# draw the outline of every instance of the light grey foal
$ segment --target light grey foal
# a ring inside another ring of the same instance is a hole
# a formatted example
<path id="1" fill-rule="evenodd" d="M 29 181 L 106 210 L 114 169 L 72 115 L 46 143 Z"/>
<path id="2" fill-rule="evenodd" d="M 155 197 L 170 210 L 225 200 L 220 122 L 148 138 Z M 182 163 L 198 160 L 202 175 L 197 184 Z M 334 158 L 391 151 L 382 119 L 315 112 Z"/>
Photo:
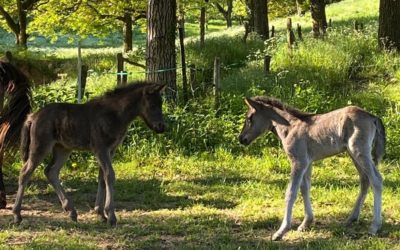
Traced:
<path id="1" fill-rule="evenodd" d="M 303 112 L 285 105 L 276 99 L 265 97 L 255 97 L 244 100 L 249 108 L 244 126 L 239 138 L 240 142 L 246 146 L 266 131 L 271 131 L 278 136 L 291 163 L 291 172 L 290 181 L 286 193 L 286 208 L 284 217 L 280 228 L 273 236 L 273 240 L 279 240 L 291 229 L 292 210 L 299 188 L 303 196 L 305 211 L 305 218 L 297 230 L 302 231 L 310 226 L 314 218 L 311 205 L 310 197 L 311 175 L 312 169 L 311 165 L 313 161 L 321 159 L 347 151 L 352 159 L 360 175 L 360 192 L 353 209 L 347 220 L 348 225 L 357 220 L 362 206 L 365 200 L 369 185 L 372 186 L 374 197 L 374 216 L 372 224 L 369 230 L 369 234 L 376 234 L 382 225 L 381 212 L 382 190 L 382 178 L 376 167 L 383 157 L 385 149 L 385 132 L 381 119 L 355 106 L 349 106 L 323 114 L 312 114 Z"/>

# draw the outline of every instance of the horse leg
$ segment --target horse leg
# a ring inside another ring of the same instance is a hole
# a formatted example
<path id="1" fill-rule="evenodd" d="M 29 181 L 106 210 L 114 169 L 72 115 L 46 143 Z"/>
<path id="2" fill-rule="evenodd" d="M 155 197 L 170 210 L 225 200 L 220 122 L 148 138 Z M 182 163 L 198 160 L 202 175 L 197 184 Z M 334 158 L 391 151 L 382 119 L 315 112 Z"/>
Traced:
<path id="1" fill-rule="evenodd" d="M 360 191 L 358 196 L 354 207 L 351 213 L 347 219 L 346 221 L 346 225 L 349 225 L 358 220 L 359 216 L 367 194 L 368 192 L 369 184 L 369 180 L 367 175 L 363 172 L 362 168 L 357 162 L 351 154 L 350 155 L 356 168 L 359 173 L 360 181 Z"/>
<path id="2" fill-rule="evenodd" d="M 95 208 L 94 209 L 100 218 L 101 221 L 106 222 L 107 220 L 104 213 L 105 192 L 105 188 L 106 186 L 104 178 L 103 169 L 102 171 L 101 165 L 99 169 L 98 180 L 98 189 L 96 197 L 95 206 Z"/>
<path id="3" fill-rule="evenodd" d="M 381 176 L 374 163 L 372 159 L 370 147 L 368 148 L 361 148 L 361 146 L 354 145 L 354 146 L 350 148 L 351 153 L 357 162 L 360 166 L 362 171 L 368 178 L 370 184 L 372 188 L 374 197 L 374 216 L 372 225 L 370 226 L 369 233 L 375 235 L 381 227 L 382 223 L 381 212 L 383 181 Z"/>
<path id="4" fill-rule="evenodd" d="M 101 165 L 99 169 L 98 182 L 98 189 L 96 197 L 95 206 L 94 210 L 95 210 L 99 217 L 102 222 L 106 222 L 107 220 L 104 213 L 105 192 L 105 190 L 106 184 L 105 184 L 103 171 L 101 167 Z M 112 159 L 115 153 L 116 148 L 110 151 L 110 158 Z"/>
<path id="5" fill-rule="evenodd" d="M 61 168 L 68 158 L 71 152 L 71 151 L 58 146 L 53 147 L 53 158 L 50 164 L 46 166 L 44 171 L 47 178 L 54 189 L 63 207 L 64 211 L 69 211 L 71 220 L 77 221 L 77 213 L 72 201 L 68 197 L 65 192 L 61 184 L 59 179 L 59 175 Z"/>
<path id="6" fill-rule="evenodd" d="M 7 203 L 6 200 L 6 195 L 4 182 L 2 169 L 3 167 L 3 160 L 4 152 L 2 149 L 0 152 L 0 209 L 2 209 L 6 208 Z"/>
<path id="7" fill-rule="evenodd" d="M 38 149 L 40 150 L 37 150 L 33 153 L 31 153 L 27 161 L 25 162 L 23 167 L 20 172 L 19 180 L 19 184 L 13 209 L 14 218 L 14 222 L 15 224 L 19 224 L 22 220 L 21 213 L 22 200 L 25 188 L 33 172 L 40 163 L 44 158 L 48 151 L 49 150 L 42 149 Z"/>
<path id="8" fill-rule="evenodd" d="M 300 163 L 293 163 L 292 166 L 291 173 L 290 182 L 287 188 L 285 199 L 286 203 L 285 214 L 281 225 L 277 232 L 273 235 L 272 240 L 279 240 L 291 229 L 292 210 L 294 203 L 297 197 L 298 190 L 303 177 L 304 173 L 307 168 L 308 164 Z"/>
<path id="9" fill-rule="evenodd" d="M 305 216 L 303 221 L 297 230 L 299 231 L 303 231 L 309 228 L 311 225 L 313 221 L 314 217 L 312 209 L 310 196 L 311 180 L 312 167 L 310 163 L 310 165 L 305 172 L 300 188 L 303 199 L 305 212 Z"/>
<path id="10" fill-rule="evenodd" d="M 116 220 L 113 197 L 114 193 L 115 174 L 111 163 L 111 159 L 109 150 L 101 150 L 100 152 L 96 153 L 100 166 L 102 170 L 105 184 L 106 192 L 105 198 L 104 213 L 107 217 L 107 222 L 112 226 L 116 226 L 117 218 Z"/>

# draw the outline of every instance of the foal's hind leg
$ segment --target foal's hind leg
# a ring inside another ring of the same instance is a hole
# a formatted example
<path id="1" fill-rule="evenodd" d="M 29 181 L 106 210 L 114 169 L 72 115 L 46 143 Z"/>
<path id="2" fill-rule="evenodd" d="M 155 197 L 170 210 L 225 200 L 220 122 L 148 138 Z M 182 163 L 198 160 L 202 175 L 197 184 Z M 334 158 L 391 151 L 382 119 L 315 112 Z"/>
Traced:
<path id="1" fill-rule="evenodd" d="M 53 157 L 52 161 L 45 169 L 45 174 L 50 183 L 54 189 L 61 203 L 64 211 L 70 211 L 70 217 L 73 221 L 77 221 L 77 213 L 75 209 L 71 200 L 67 196 L 60 182 L 59 177 L 60 170 L 63 165 L 67 160 L 71 152 L 71 151 L 58 146 L 53 147 Z"/>
<path id="2" fill-rule="evenodd" d="M 45 147 L 39 147 L 30 150 L 30 154 L 28 160 L 25 162 L 23 167 L 20 172 L 18 189 L 15 202 L 13 209 L 14 219 L 14 223 L 19 224 L 22 220 L 21 213 L 22 200 L 25 188 L 33 172 L 50 150 L 50 146 Z"/>
<path id="3" fill-rule="evenodd" d="M 381 227 L 382 221 L 381 215 L 382 193 L 383 186 L 382 182 L 382 178 L 375 165 L 371 157 L 370 148 L 366 149 L 366 148 L 351 147 L 350 150 L 352 155 L 357 162 L 360 166 L 362 171 L 368 178 L 369 182 L 372 187 L 374 196 L 374 215 L 373 222 L 369 230 L 369 234 L 376 234 Z"/>
<path id="4" fill-rule="evenodd" d="M 303 221 L 297 230 L 299 231 L 303 231 L 310 227 L 313 221 L 314 217 L 312 209 L 310 196 L 311 180 L 311 176 L 312 168 L 311 164 L 310 164 L 305 173 L 300 187 L 303 199 L 305 212 L 305 216 Z"/>
<path id="5" fill-rule="evenodd" d="M 349 225 L 354 222 L 358 220 L 359 216 L 367 194 L 368 192 L 369 185 L 369 181 L 368 177 L 364 172 L 362 168 L 354 158 L 350 155 L 356 168 L 359 173 L 360 181 L 360 192 L 358 196 L 354 207 L 351 213 L 347 219 L 346 221 L 346 225 Z"/>

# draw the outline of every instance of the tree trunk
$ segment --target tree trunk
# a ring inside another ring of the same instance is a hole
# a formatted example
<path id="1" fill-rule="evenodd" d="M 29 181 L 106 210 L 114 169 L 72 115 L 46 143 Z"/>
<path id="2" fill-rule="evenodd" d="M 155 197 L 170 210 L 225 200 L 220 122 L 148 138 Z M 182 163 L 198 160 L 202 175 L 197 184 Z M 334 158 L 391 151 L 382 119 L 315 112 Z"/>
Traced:
<path id="1" fill-rule="evenodd" d="M 127 52 L 132 50 L 133 46 L 133 34 L 132 25 L 133 27 L 132 17 L 131 13 L 127 12 L 126 12 L 123 19 L 124 25 L 123 31 L 124 35 L 124 52 Z"/>
<path id="2" fill-rule="evenodd" d="M 16 42 L 17 46 L 23 49 L 27 49 L 27 40 L 28 36 L 26 32 L 27 26 L 27 14 L 26 10 L 23 9 L 21 0 L 17 0 L 17 7 L 19 23 L 19 31 L 16 35 Z"/>
<path id="3" fill-rule="evenodd" d="M 325 9 L 325 0 L 311 0 L 310 7 L 311 14 L 313 25 L 312 24 L 312 29 L 314 36 L 315 37 L 319 37 L 321 33 L 321 31 L 323 35 L 326 31 L 327 27 L 327 23 Z"/>
<path id="4" fill-rule="evenodd" d="M 204 47 L 205 33 L 206 14 L 206 8 L 204 7 L 201 8 L 200 19 L 200 47 L 202 48 Z"/>
<path id="5" fill-rule="evenodd" d="M 176 26 L 176 0 L 148 0 L 147 33 L 147 46 L 146 67 L 149 72 L 147 74 L 147 79 L 152 81 L 167 83 L 166 96 L 168 100 L 176 101 L 176 93 L 177 89 L 176 82 L 176 52 L 175 48 Z"/>
<path id="6" fill-rule="evenodd" d="M 248 28 L 249 32 L 253 32 L 254 30 L 254 1 L 256 0 L 245 0 L 245 2 L 247 6 L 248 22 Z"/>
<path id="7" fill-rule="evenodd" d="M 303 5 L 305 0 L 296 0 L 297 13 L 299 16 L 303 16 L 305 13 L 304 8 L 303 10 Z"/>
<path id="8" fill-rule="evenodd" d="M 400 52 L 400 34 L 399 30 L 400 24 L 400 0 L 380 0 L 379 17 L 379 26 L 378 30 L 379 46 L 384 49 L 395 49 Z"/>
<path id="9" fill-rule="evenodd" d="M 268 12 L 267 1 L 265 0 L 254 0 L 254 30 L 264 39 L 268 39 L 269 37 L 268 16 Z"/>

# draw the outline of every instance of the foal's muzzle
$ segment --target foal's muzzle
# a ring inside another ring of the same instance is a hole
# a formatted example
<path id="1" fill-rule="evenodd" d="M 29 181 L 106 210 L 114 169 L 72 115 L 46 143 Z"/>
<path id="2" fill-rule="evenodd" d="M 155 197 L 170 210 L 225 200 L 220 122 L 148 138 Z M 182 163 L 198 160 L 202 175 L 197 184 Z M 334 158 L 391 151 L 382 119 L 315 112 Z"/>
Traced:
<path id="1" fill-rule="evenodd" d="M 159 123 L 155 123 L 153 126 L 153 130 L 158 133 L 163 133 L 165 131 L 166 127 L 165 123 L 161 122 L 157 122 Z"/>
<path id="2" fill-rule="evenodd" d="M 240 135 L 239 138 L 238 137 L 240 143 L 244 145 L 249 145 L 251 141 L 247 138 L 247 136 Z"/>

